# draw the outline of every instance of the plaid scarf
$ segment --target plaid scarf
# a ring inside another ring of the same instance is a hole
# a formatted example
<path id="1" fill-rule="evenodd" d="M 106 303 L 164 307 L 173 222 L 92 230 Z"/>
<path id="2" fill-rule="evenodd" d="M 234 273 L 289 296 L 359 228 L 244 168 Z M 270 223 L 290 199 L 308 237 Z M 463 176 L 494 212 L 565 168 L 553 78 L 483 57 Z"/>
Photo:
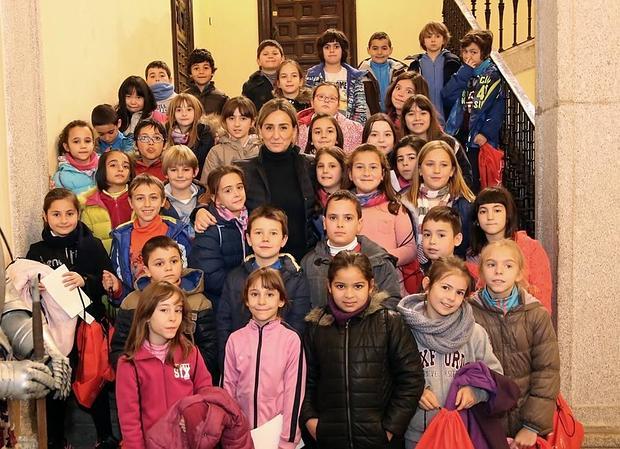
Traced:
<path id="1" fill-rule="evenodd" d="M 233 220 L 238 228 L 242 236 L 242 241 L 243 239 L 247 228 L 248 220 L 248 212 L 245 206 L 240 213 L 239 217 L 235 216 L 233 212 L 223 206 L 215 206 L 218 213 L 224 220 L 229 221 Z"/>
<path id="2" fill-rule="evenodd" d="M 418 261 L 423 264 L 429 261 L 423 253 L 422 240 L 422 225 L 424 218 L 431 208 L 435 206 L 451 206 L 450 190 L 450 186 L 448 185 L 438 190 L 432 190 L 427 188 L 423 182 L 420 186 L 418 195 L 416 211 L 417 211 L 416 218 L 418 236 L 417 241 L 418 242 L 417 251 Z M 438 203 L 431 206 L 431 202 L 434 202 L 438 200 Z"/>
<path id="3" fill-rule="evenodd" d="M 356 196 L 359 201 L 362 208 L 366 207 L 370 207 L 378 205 L 388 201 L 386 194 L 383 191 L 377 190 L 367 194 L 362 194 L 355 192 Z"/>

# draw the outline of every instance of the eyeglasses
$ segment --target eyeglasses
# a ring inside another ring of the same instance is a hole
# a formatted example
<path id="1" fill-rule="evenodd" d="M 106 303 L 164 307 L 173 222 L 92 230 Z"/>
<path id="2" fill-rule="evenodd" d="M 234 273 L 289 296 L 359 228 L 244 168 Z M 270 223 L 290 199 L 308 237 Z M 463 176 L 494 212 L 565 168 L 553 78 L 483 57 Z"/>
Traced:
<path id="1" fill-rule="evenodd" d="M 319 94 L 315 98 L 319 100 L 324 102 L 329 103 L 337 102 L 339 98 L 335 97 L 327 96 Z"/>
<path id="2" fill-rule="evenodd" d="M 142 143 L 162 143 L 165 139 L 161 136 L 157 135 L 151 136 L 146 135 L 142 135 L 138 137 L 137 136 L 137 141 L 141 142 Z"/>

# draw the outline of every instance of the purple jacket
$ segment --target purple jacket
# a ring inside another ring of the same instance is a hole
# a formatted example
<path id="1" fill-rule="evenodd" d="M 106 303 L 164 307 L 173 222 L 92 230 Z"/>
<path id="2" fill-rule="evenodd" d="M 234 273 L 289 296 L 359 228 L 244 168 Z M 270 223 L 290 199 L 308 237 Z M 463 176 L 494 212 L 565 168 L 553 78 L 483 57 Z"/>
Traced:
<path id="1" fill-rule="evenodd" d="M 506 432 L 502 422 L 503 415 L 516 406 L 520 391 L 517 385 L 510 379 L 489 369 L 483 362 L 468 363 L 460 369 L 454 378 L 445 401 L 445 407 L 449 410 L 454 410 L 457 391 L 464 386 L 469 386 L 485 390 L 489 395 L 488 401 L 479 403 L 469 409 L 460 411 L 460 415 L 466 428 L 473 444 L 476 449 L 509 449 Z"/>

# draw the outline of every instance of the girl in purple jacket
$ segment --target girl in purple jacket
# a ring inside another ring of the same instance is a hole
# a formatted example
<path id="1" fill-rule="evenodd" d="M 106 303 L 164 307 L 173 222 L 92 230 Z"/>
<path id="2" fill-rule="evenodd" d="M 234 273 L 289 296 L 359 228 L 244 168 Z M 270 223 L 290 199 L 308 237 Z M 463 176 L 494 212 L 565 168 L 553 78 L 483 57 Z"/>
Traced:
<path id="1" fill-rule="evenodd" d="M 231 334 L 226 345 L 223 381 L 223 387 L 238 403 L 246 416 L 252 429 L 262 425 L 279 415 L 283 417 L 282 427 L 278 449 L 293 449 L 298 445 L 301 435 L 298 423 L 300 408 L 304 396 L 306 369 L 301 340 L 298 334 L 280 319 L 281 309 L 287 305 L 286 289 L 278 270 L 267 267 L 262 267 L 248 275 L 243 294 L 244 301 L 252 316 L 250 322 L 244 327 Z"/>

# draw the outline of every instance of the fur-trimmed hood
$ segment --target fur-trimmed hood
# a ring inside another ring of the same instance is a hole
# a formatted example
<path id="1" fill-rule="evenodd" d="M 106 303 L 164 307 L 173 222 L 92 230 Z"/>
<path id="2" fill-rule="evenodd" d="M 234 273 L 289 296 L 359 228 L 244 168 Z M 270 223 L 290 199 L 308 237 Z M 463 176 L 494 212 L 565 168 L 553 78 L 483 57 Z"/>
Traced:
<path id="1" fill-rule="evenodd" d="M 333 324 L 335 320 L 328 306 L 313 308 L 306 316 L 305 321 L 310 323 L 317 324 L 320 326 L 329 326 Z M 383 301 L 389 298 L 389 294 L 382 291 L 372 293 L 370 303 L 364 312 L 358 316 L 362 319 L 384 308 Z"/>

